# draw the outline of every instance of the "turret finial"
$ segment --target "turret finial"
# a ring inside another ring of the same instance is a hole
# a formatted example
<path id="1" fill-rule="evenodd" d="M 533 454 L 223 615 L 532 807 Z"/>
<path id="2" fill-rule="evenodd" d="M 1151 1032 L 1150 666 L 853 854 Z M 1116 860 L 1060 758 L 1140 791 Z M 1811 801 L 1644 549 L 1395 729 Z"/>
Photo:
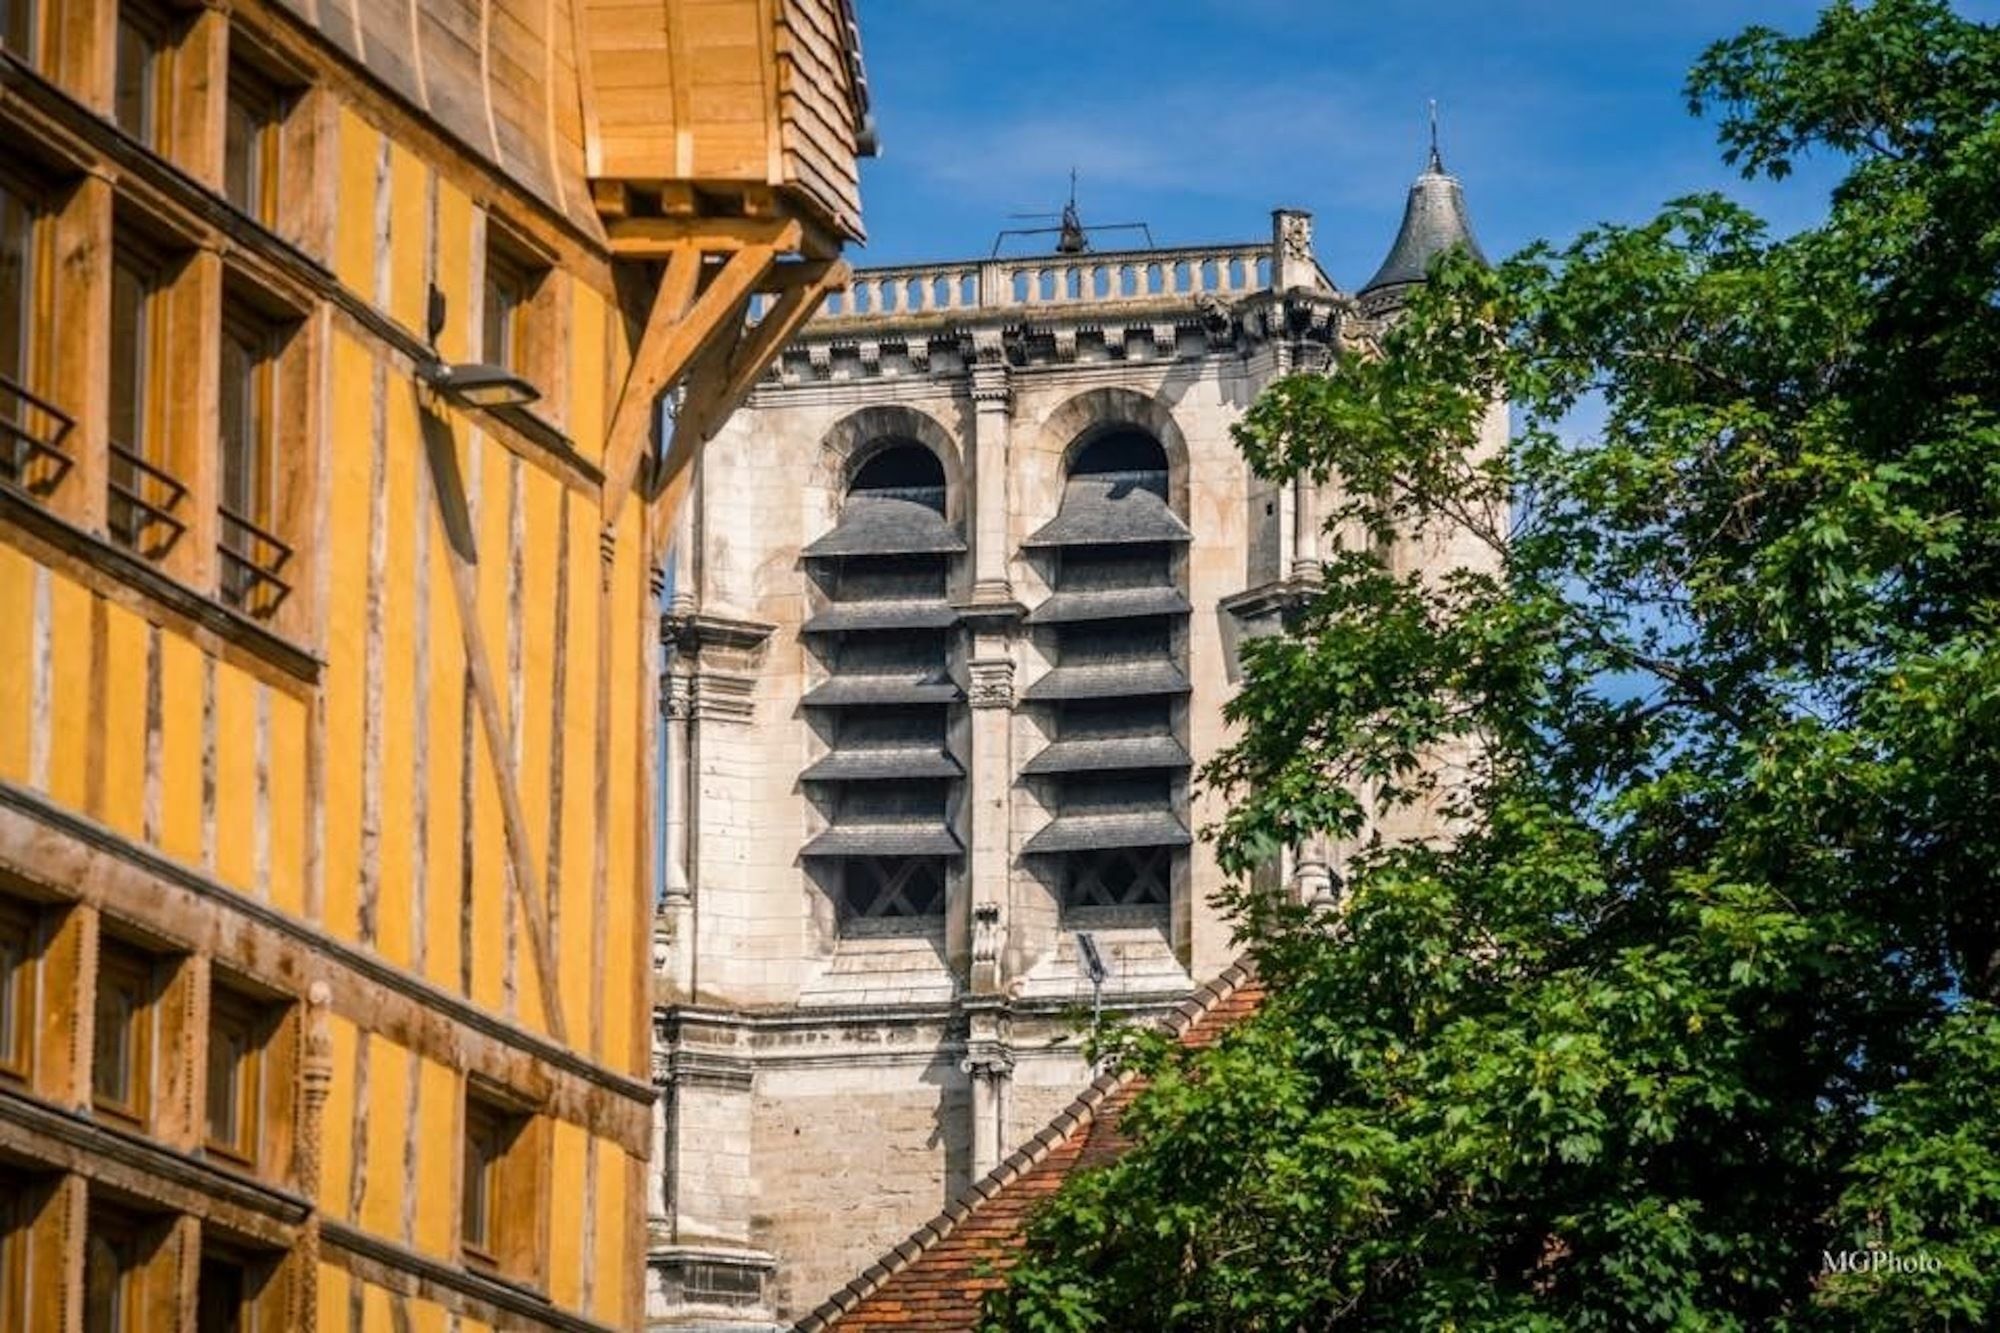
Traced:
<path id="1" fill-rule="evenodd" d="M 1431 173 L 1443 174 L 1443 169 L 1439 144 L 1439 117 L 1437 100 L 1433 98 L 1428 101 L 1429 115 L 1429 150 L 1428 169 Z"/>

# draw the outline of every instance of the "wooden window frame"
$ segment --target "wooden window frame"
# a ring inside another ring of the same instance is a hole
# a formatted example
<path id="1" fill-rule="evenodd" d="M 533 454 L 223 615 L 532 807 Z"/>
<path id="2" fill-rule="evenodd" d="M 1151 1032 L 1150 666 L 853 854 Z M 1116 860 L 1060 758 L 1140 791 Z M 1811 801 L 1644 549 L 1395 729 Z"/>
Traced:
<path id="1" fill-rule="evenodd" d="M 44 944 L 42 913 L 38 906 L 8 897 L 0 897 L 0 949 L 17 956 L 19 961 L 0 980 L 0 1082 L 28 1086 L 33 1082 L 42 949 Z"/>
<path id="2" fill-rule="evenodd" d="M 0 434 L 0 446 L 8 453 L 0 477 L 40 499 L 54 490 L 75 465 L 68 439 L 75 422 L 51 400 L 57 325 L 55 236 L 61 214 L 55 188 L 9 163 L 0 167 L 0 188 L 15 201 L 26 217 L 22 286 L 19 311 L 0 313 L 0 319 L 18 318 L 19 365 L 0 365 Z"/>
<path id="3" fill-rule="evenodd" d="M 239 33 L 231 32 L 222 123 L 222 174 L 219 191 L 243 214 L 273 232 L 279 227 L 288 165 L 288 122 L 300 99 L 301 89 L 271 71 L 256 54 L 246 54 Z M 247 111 L 255 127 L 253 147 L 246 160 L 252 170 L 251 198 L 237 198 L 230 179 L 233 140 L 231 132 L 239 108 Z"/>
<path id="4" fill-rule="evenodd" d="M 160 1008 L 165 989 L 165 960 L 119 937 L 107 933 L 100 938 L 96 976 L 93 989 L 94 1039 L 90 1087 L 94 1112 L 142 1130 L 150 1130 L 155 1109 L 154 1084 L 160 1049 Z M 120 1099 L 101 1087 L 101 1065 L 106 1053 L 105 998 L 107 982 L 129 983 L 141 997 L 123 1026 L 126 1034 L 125 1073 L 126 1096 Z"/>
<path id="5" fill-rule="evenodd" d="M 95 1333 L 100 1326 L 112 1333 L 146 1333 L 171 1321 L 178 1302 L 173 1217 L 129 1207 L 122 1203 L 93 1198 L 88 1207 L 84 1248 L 82 1306 L 84 1333 Z M 123 1248 L 122 1262 L 112 1276 L 112 1293 L 120 1306 L 102 1326 L 93 1322 L 91 1309 L 98 1275 L 92 1268 L 97 1255 L 93 1247 L 99 1244 Z M 147 1318 L 155 1312 L 166 1318 Z"/>
<path id="6" fill-rule="evenodd" d="M 545 320 L 543 295 L 550 288 L 550 267 L 502 237 L 489 221 L 489 235 L 481 299 L 481 361 L 504 368 L 541 389 L 547 389 Z M 498 329 L 495 321 L 496 292 L 510 295 L 500 314 Z"/>
<path id="7" fill-rule="evenodd" d="M 546 1119 L 509 1091 L 474 1077 L 468 1078 L 462 1108 L 458 1225 L 460 1256 L 466 1267 L 522 1285 L 537 1288 L 543 1279 L 548 1188 Z M 479 1225 L 474 1227 L 474 1181 L 480 1182 Z"/>
<path id="8" fill-rule="evenodd" d="M 112 122 L 133 139 L 161 157 L 170 156 L 176 130 L 177 91 L 175 81 L 178 48 L 185 33 L 185 21 L 152 0 L 117 0 L 112 26 L 113 58 Z M 150 53 L 146 63 L 146 85 L 138 91 L 145 105 L 140 108 L 141 122 L 136 126 L 127 124 L 119 114 L 119 104 L 124 100 L 126 75 L 123 66 L 124 33 L 128 27 L 147 43 Z"/>
<path id="9" fill-rule="evenodd" d="M 173 344 L 182 321 L 178 293 L 187 260 L 147 231 L 120 220 L 115 226 L 110 271 L 114 367 L 120 357 L 115 314 L 121 272 L 137 277 L 141 291 L 134 375 L 132 440 L 107 434 L 107 527 L 114 541 L 157 563 L 171 560 L 195 517 L 188 499 L 194 476 L 177 415 L 172 409 L 164 387 L 173 358 Z"/>
<path id="10" fill-rule="evenodd" d="M 313 553 L 299 539 L 310 523 L 317 451 L 321 446 L 315 407 L 319 391 L 310 296 L 284 288 L 273 289 L 256 275 L 232 265 L 223 274 L 220 311 L 209 331 L 218 339 L 215 428 L 210 457 L 213 474 L 215 564 L 212 586 L 214 596 L 240 613 L 272 624 L 280 633 L 301 634 L 310 626 L 310 591 L 306 568 Z M 263 422 L 261 512 L 242 515 L 231 508 L 227 491 L 229 448 L 225 405 L 235 388 L 226 375 L 227 345 L 233 341 L 262 342 L 263 354 L 258 361 Z"/>
<path id="11" fill-rule="evenodd" d="M 281 1026 L 283 1013 L 261 998 L 218 978 L 211 981 L 208 1014 L 208 1031 L 205 1044 L 203 1142 L 206 1151 L 254 1172 L 265 1160 L 267 1108 L 271 1100 L 269 1050 Z M 222 1036 L 238 1037 L 240 1056 L 230 1064 L 224 1089 L 231 1104 L 233 1133 L 227 1138 L 216 1135 L 218 1055 Z"/>
<path id="12" fill-rule="evenodd" d="M 61 1328 L 66 1301 L 71 1300 L 66 1261 L 69 1231 L 62 1172 L 34 1165 L 0 1161 L 0 1328 Z"/>
<path id="13" fill-rule="evenodd" d="M 235 1302 L 230 1327 L 234 1333 L 283 1333 L 289 1307 L 287 1255 L 216 1231 L 204 1223 L 197 1269 L 195 1331 L 205 1328 L 201 1321 L 213 1296 L 210 1286 L 212 1269 L 225 1266 L 238 1271 L 243 1289 Z"/>
<path id="14" fill-rule="evenodd" d="M 283 469 L 287 412 L 297 419 L 291 430 L 302 429 L 308 416 L 302 407 L 309 394 L 302 358 L 304 316 L 235 281 L 226 282 L 219 328 L 215 469 L 216 541 L 216 591 L 224 602 L 253 617 L 266 620 L 280 612 L 297 582 L 292 570 L 295 548 L 289 537 L 293 526 Z M 240 427 L 256 437 L 248 442 L 252 493 L 247 507 L 229 492 L 235 453 L 229 427 L 236 416 Z M 230 411 L 231 396 L 246 390 L 229 375 L 233 351 L 248 349 L 246 373 L 254 379 L 246 393 L 255 402 L 235 414 Z"/>
<path id="15" fill-rule="evenodd" d="M 37 19 L 46 6 L 37 5 L 31 0 L 0 0 L 0 45 L 32 65 L 36 63 L 38 31 Z"/>

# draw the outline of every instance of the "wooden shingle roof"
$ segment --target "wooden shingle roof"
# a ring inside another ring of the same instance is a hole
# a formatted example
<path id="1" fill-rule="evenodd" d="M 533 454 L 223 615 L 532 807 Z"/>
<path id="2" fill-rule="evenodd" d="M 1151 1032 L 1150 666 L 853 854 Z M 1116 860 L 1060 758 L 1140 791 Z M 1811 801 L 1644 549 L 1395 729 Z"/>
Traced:
<path id="1" fill-rule="evenodd" d="M 1119 1118 L 1144 1085 L 1140 1079 L 1113 1071 L 1100 1076 L 1042 1131 L 964 1193 L 946 1209 L 795 1325 L 795 1333 L 860 1333 L 864 1330 L 895 1330 L 899 1333 L 968 1333 L 976 1327 L 985 1293 L 1001 1284 L 1018 1251 L 1027 1217 L 1037 1204 L 1055 1192 L 1072 1171 L 1115 1158 L 1128 1145 L 1117 1129 Z M 1245 967 L 1236 964 L 1181 1005 L 1168 1021 L 1183 1046 L 1202 1047 L 1254 1011 L 1263 999 L 1263 988 Z"/>

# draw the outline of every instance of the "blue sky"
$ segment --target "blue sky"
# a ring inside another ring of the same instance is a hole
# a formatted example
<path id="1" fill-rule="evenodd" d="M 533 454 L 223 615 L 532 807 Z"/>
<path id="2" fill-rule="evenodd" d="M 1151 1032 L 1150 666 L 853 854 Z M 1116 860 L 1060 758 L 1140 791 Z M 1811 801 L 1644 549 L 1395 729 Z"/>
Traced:
<path id="1" fill-rule="evenodd" d="M 1463 180 L 1478 238 L 1495 258 L 1540 235 L 1562 240 L 1598 219 L 1638 220 L 1672 195 L 1723 187 L 1789 230 L 1816 217 L 1831 171 L 1810 166 L 1786 185 L 1744 184 L 1718 161 L 1711 125 L 1687 114 L 1681 91 L 1686 70 L 1707 43 L 1752 21 L 1799 32 L 1819 8 L 1808 0 L 1510 0 L 1405 2 L 1369 0 L 859 0 L 864 48 L 885 154 L 864 166 L 864 208 L 871 243 L 853 257 L 862 266 L 985 255 L 1010 212 L 1059 208 L 1074 164 L 1085 221 L 1148 221 L 1159 244 L 1248 240 L 1267 235 L 1271 207 L 1311 208 L 1322 266 L 1350 291 L 1370 276 L 1392 239 L 1409 181 L 1423 163 L 1427 98 L 1440 101 L 1446 165 Z M 1961 11 L 1992 17 L 2000 0 L 1968 0 Z"/>

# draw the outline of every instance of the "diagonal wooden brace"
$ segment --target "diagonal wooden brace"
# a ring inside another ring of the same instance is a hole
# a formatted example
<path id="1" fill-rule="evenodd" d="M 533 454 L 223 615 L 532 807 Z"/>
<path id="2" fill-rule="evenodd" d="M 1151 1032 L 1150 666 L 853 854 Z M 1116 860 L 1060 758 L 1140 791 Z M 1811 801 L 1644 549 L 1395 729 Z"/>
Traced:
<path id="1" fill-rule="evenodd" d="M 772 307 L 759 322 L 723 353 L 704 357 L 700 374 L 691 378 L 689 395 L 678 417 L 661 465 L 651 479 L 650 502 L 662 535 L 675 518 L 690 483 L 695 454 L 762 374 L 771 360 L 817 309 L 827 293 L 846 284 L 851 270 L 845 261 L 836 260 L 785 266 L 797 271 L 786 275 L 791 280 Z"/>
<path id="2" fill-rule="evenodd" d="M 716 337 L 737 332 L 741 321 L 728 318 L 767 276 L 779 253 L 797 246 L 801 228 L 794 222 L 781 229 L 774 244 L 738 247 L 689 305 L 685 298 L 702 265 L 702 251 L 697 242 L 673 253 L 618 401 L 606 440 L 602 520 L 607 527 L 614 523 L 632 486 L 649 440 L 658 400 Z"/>

